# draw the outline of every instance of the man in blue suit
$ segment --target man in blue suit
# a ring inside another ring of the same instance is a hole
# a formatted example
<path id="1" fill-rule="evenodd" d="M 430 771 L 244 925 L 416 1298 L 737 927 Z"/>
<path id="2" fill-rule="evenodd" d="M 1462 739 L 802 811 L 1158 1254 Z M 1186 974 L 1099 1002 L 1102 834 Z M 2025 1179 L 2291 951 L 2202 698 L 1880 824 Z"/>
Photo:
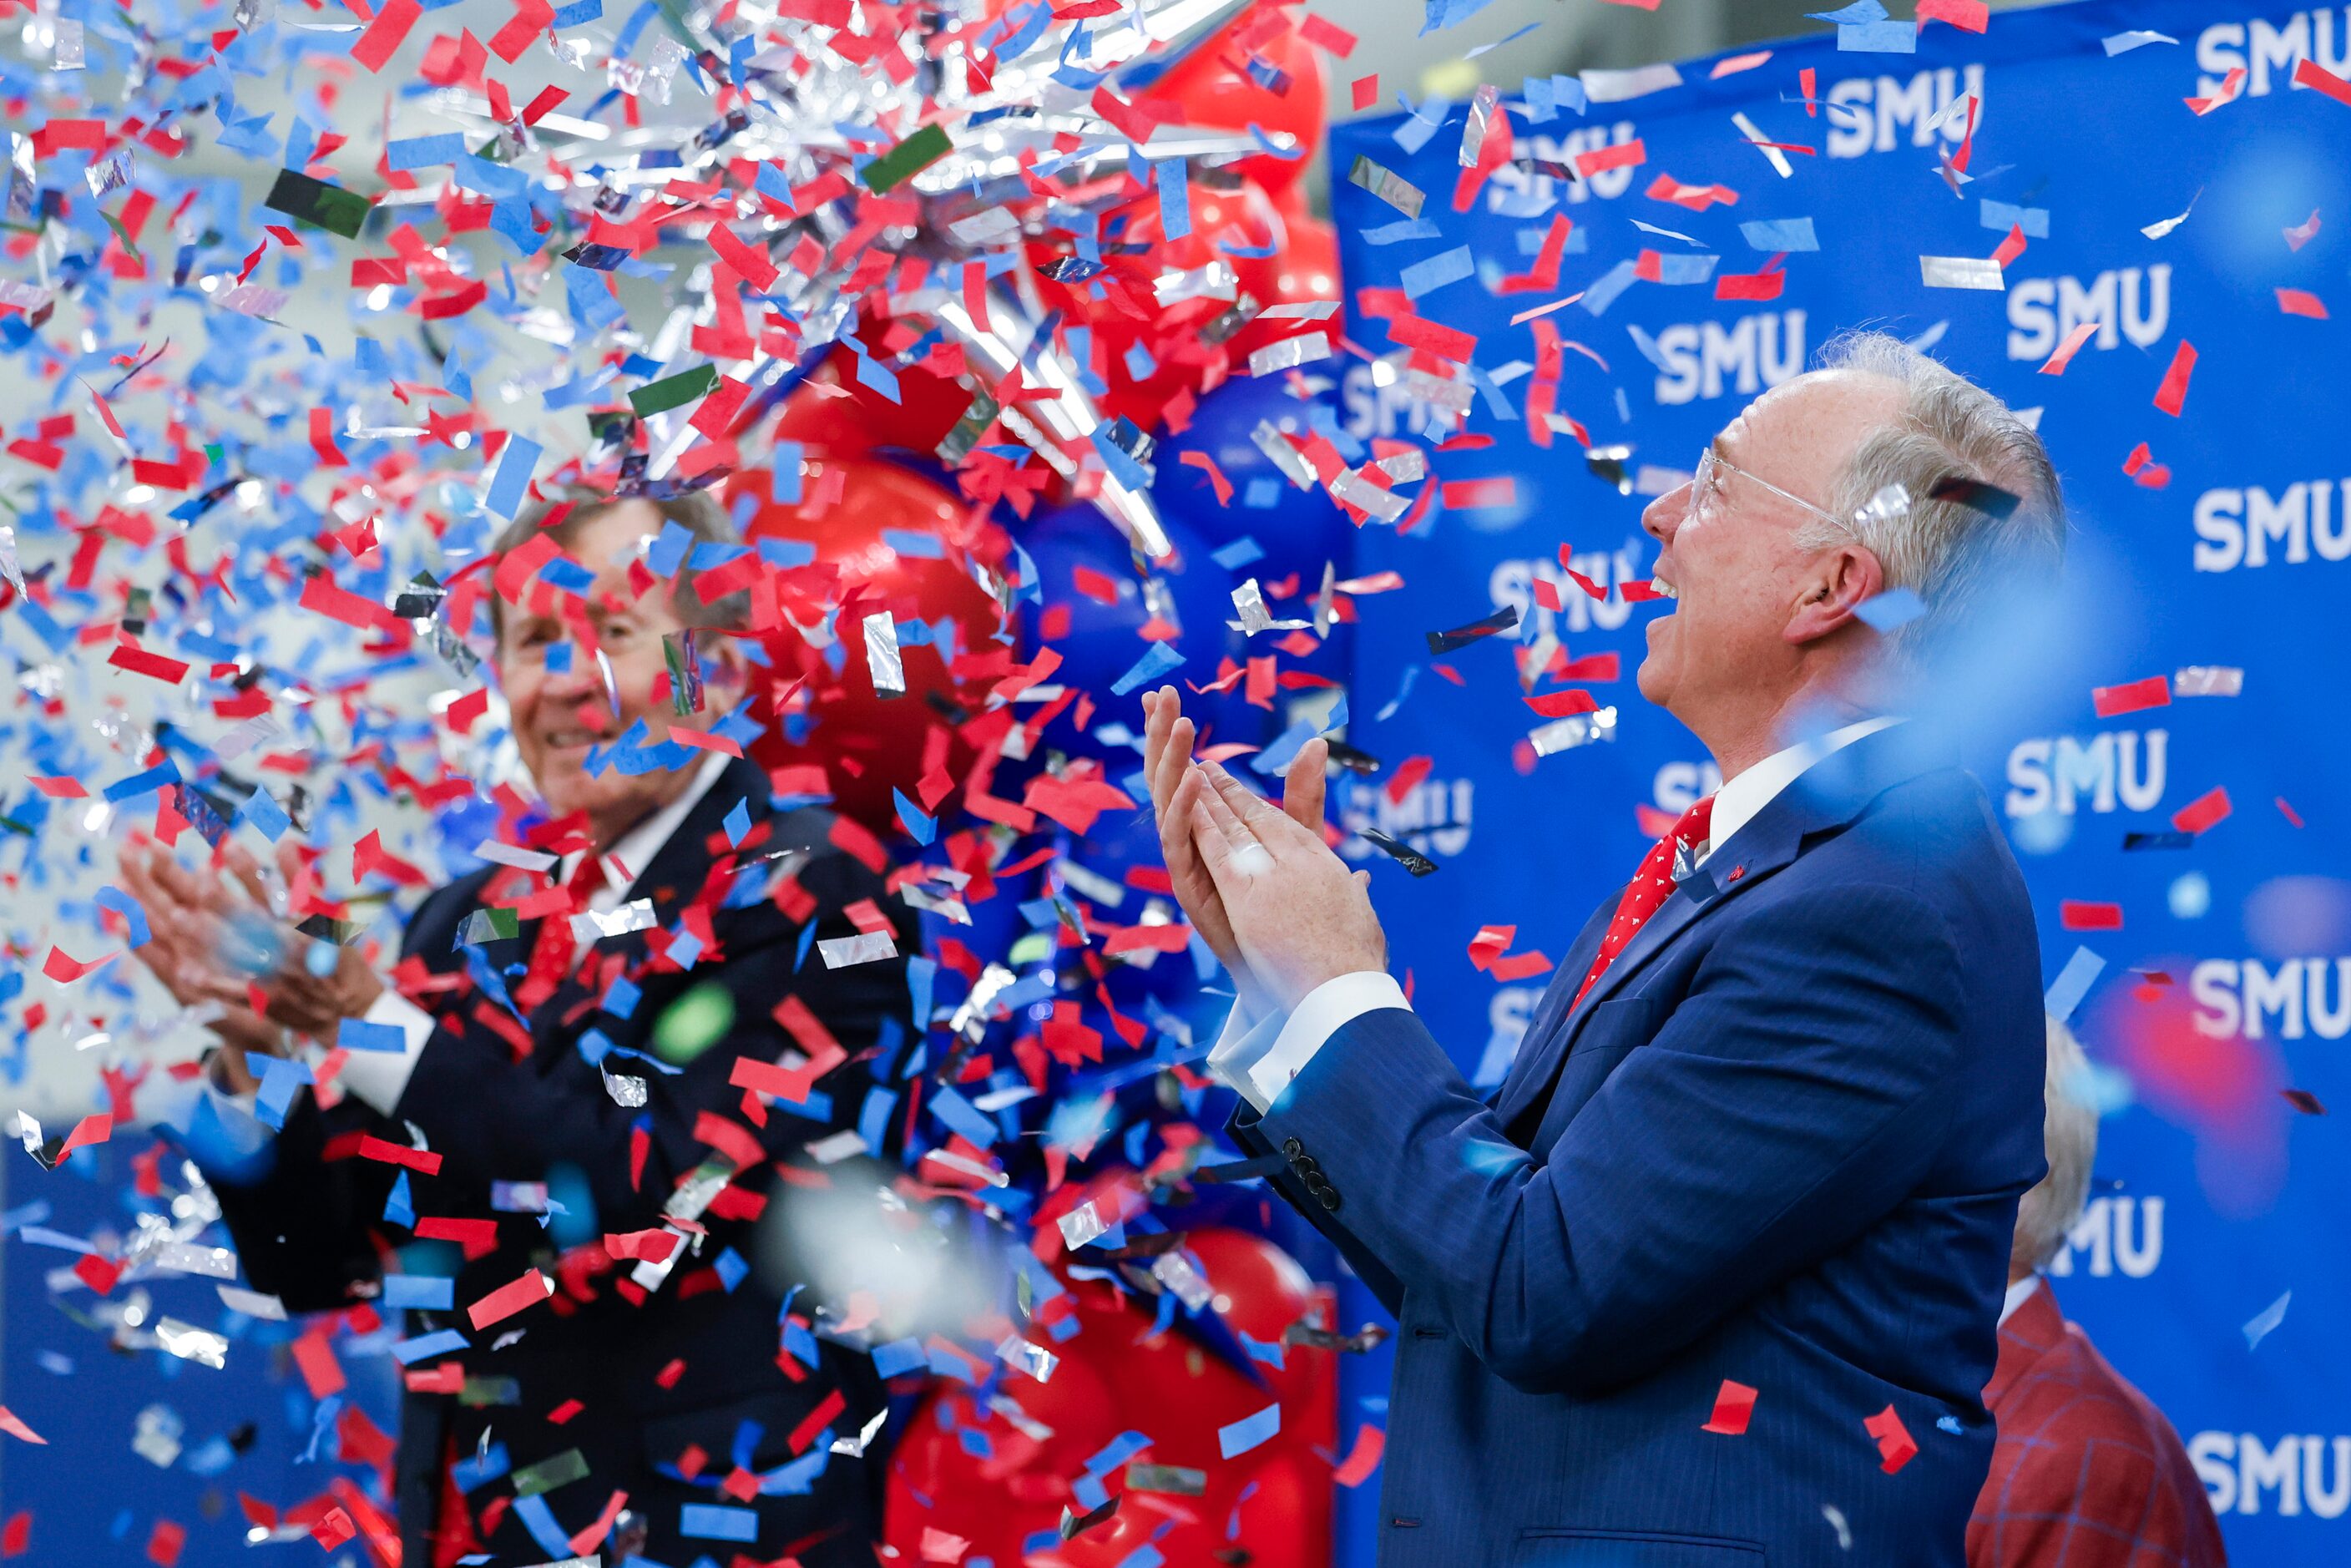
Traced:
<path id="1" fill-rule="evenodd" d="M 1940 757 L 1915 707 L 1924 674 L 1986 622 L 1996 587 L 2050 577 L 2062 559 L 2064 522 L 2054 474 L 2034 433 L 1993 397 L 1890 339 L 1868 334 L 1834 346 L 1828 365 L 1759 398 L 1710 444 L 1695 477 L 1646 510 L 1672 614 L 1652 622 L 1638 685 L 1707 744 L 1727 782 L 1689 811 L 1571 946 L 1497 1095 L 1479 1098 L 1384 972 L 1384 943 L 1364 888 L 1321 839 L 1318 746 L 1294 768 L 1287 816 L 1191 754 L 1172 688 L 1151 699 L 1147 762 L 1175 884 L 1198 930 L 1231 966 L 1241 1001 L 1211 1063 L 1245 1098 L 1231 1130 L 1380 1295 L 1400 1324 L 1380 1521 L 1382 1563 L 1654 1568 L 1918 1564 L 1956 1567 L 1995 1437 L 1985 1405 L 2017 1198 L 2042 1176 L 2042 1002 L 2037 942 L 2027 893 L 1976 780 Z"/>

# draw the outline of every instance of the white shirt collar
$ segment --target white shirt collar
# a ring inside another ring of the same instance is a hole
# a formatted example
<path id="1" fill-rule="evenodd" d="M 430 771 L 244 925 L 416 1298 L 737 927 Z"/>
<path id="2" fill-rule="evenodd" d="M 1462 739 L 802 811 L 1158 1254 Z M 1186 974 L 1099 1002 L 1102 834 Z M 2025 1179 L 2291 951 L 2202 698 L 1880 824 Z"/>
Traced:
<path id="1" fill-rule="evenodd" d="M 1699 864 L 1814 764 L 1844 747 L 1901 721 L 1896 716 L 1877 716 L 1852 723 L 1787 747 L 1762 759 L 1724 783 L 1717 791 L 1709 821 L 1709 839 L 1694 858 Z"/>
<path id="2" fill-rule="evenodd" d="M 2010 1318 L 2040 1288 L 2041 1277 L 2035 1272 L 2007 1287 L 1998 1323 L 2003 1326 Z"/>
<path id="3" fill-rule="evenodd" d="M 684 789 L 662 808 L 647 816 L 605 850 L 601 858 L 607 874 L 605 883 L 590 900 L 590 907 L 597 913 L 608 913 L 625 900 L 628 892 L 723 773 L 731 758 L 716 752 L 705 755 Z M 559 878 L 568 881 L 580 861 L 580 851 L 562 857 Z"/>

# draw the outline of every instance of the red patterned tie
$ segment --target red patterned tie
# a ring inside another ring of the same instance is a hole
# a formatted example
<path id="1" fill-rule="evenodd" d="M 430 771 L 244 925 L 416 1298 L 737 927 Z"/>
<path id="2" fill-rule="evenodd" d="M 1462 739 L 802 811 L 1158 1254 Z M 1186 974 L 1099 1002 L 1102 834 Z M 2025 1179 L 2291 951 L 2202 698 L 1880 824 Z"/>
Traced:
<path id="1" fill-rule="evenodd" d="M 1575 1002 L 1579 1003 L 1619 954 L 1670 894 L 1675 885 L 1671 872 L 1677 852 L 1687 849 L 1692 852 L 1707 840 L 1714 798 L 1710 795 L 1698 801 L 1682 815 L 1670 833 L 1654 845 L 1625 892 L 1593 964 L 1576 994 Z"/>
<path id="2" fill-rule="evenodd" d="M 516 1004 L 527 1013 L 543 1004 L 571 973 L 579 946 L 571 930 L 570 915 L 587 910 L 594 894 L 606 885 L 606 874 L 599 854 L 584 853 L 562 885 L 570 897 L 569 912 L 553 912 L 543 917 L 528 960 L 525 978 L 516 993 Z"/>

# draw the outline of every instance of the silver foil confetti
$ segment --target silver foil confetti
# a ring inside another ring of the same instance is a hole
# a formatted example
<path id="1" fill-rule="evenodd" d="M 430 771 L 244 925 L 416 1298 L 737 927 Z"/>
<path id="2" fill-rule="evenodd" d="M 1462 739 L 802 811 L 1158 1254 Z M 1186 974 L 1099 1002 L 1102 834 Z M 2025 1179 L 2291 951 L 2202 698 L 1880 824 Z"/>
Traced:
<path id="1" fill-rule="evenodd" d="M 1292 336 L 1252 350 L 1249 362 L 1249 373 L 1254 377 L 1275 373 L 1308 363 L 1331 359 L 1332 350 L 1327 334 L 1318 331 Z"/>
<path id="2" fill-rule="evenodd" d="M 1304 630 L 1311 623 L 1303 620 L 1275 620 L 1267 609 L 1259 580 L 1250 578 L 1233 590 L 1231 597 L 1238 618 L 1229 623 L 1249 635 L 1277 630 Z"/>
<path id="3" fill-rule="evenodd" d="M 1530 732 L 1529 739 L 1538 756 L 1545 756 L 1596 742 L 1613 742 L 1615 737 L 1617 710 L 1613 706 L 1587 714 L 1571 715 L 1546 724 Z"/>
<path id="4" fill-rule="evenodd" d="M 1402 517 L 1410 506 L 1405 498 L 1370 482 L 1354 470 L 1346 470 L 1337 476 L 1328 487 L 1333 497 L 1372 516 L 1383 523 L 1393 524 Z"/>
<path id="5" fill-rule="evenodd" d="M 904 695 L 906 689 L 904 664 L 893 616 L 886 611 L 865 615 L 862 622 L 869 673 L 876 694 L 885 698 Z"/>
<path id="6" fill-rule="evenodd" d="M 591 943 L 601 938 L 625 935 L 650 929 L 658 924 L 651 898 L 638 898 L 604 912 L 584 911 L 570 917 L 575 941 Z"/>
<path id="7" fill-rule="evenodd" d="M 1048 1382 L 1061 1359 L 1043 1347 L 1013 1334 L 1008 1336 L 997 1348 L 998 1356 L 1008 1365 L 1041 1383 Z"/>
<path id="8" fill-rule="evenodd" d="M 1911 498 L 1906 486 L 1897 482 L 1884 486 L 1854 514 L 1855 525 L 1865 528 L 1892 521 L 1907 514 L 1911 507 Z"/>
<path id="9" fill-rule="evenodd" d="M 1475 90 L 1469 106 L 1458 155 L 1458 166 L 1464 169 L 1473 169 L 1478 163 L 1492 122 L 1499 108 L 1499 88 L 1491 84 L 1481 84 Z"/>
<path id="10" fill-rule="evenodd" d="M 2178 670 L 2174 678 L 2174 692 L 2177 696 L 2236 696 L 2241 694 L 2243 676 L 2242 668 L 2221 666 L 2185 666 Z"/>
<path id="11" fill-rule="evenodd" d="M 158 1343 L 164 1351 L 179 1359 L 194 1362 L 216 1370 L 225 1368 L 228 1341 L 225 1336 L 169 1317 L 162 1317 L 156 1322 L 154 1331 Z"/>
<path id="12" fill-rule="evenodd" d="M 1408 218 L 1418 218 L 1426 200 L 1425 193 L 1400 175 L 1365 156 L 1359 155 L 1349 172 L 1349 183 L 1365 190 L 1395 208 Z"/>
<path id="13" fill-rule="evenodd" d="M 1060 1217 L 1058 1223 L 1067 1248 L 1072 1250 L 1088 1244 L 1107 1233 L 1110 1228 L 1100 1213 L 1095 1201 L 1090 1199 Z"/>
<path id="14" fill-rule="evenodd" d="M 233 1281 L 237 1274 L 237 1258 L 232 1250 L 223 1248 L 204 1247 L 185 1242 L 172 1241 L 157 1248 L 150 1260 L 151 1265 L 160 1270 Z"/>
<path id="15" fill-rule="evenodd" d="M 1251 441 L 1296 488 L 1311 490 L 1314 482 L 1314 472 L 1302 455 L 1287 441 L 1271 421 L 1261 419 L 1249 434 Z"/>
<path id="16" fill-rule="evenodd" d="M 885 931 L 822 940 L 816 945 L 827 968 L 839 968 L 895 957 L 897 951 L 892 933 Z"/>
<path id="17" fill-rule="evenodd" d="M 649 1092 L 648 1081 L 642 1077 L 616 1074 L 605 1070 L 602 1074 L 603 1082 L 608 1094 L 614 1103 L 623 1108 L 642 1108 L 648 1103 Z"/>
<path id="18" fill-rule="evenodd" d="M 1989 258 L 1925 256 L 1919 257 L 1922 283 L 1924 287 L 2002 291 L 2006 287 L 2003 270 L 1998 263 Z"/>

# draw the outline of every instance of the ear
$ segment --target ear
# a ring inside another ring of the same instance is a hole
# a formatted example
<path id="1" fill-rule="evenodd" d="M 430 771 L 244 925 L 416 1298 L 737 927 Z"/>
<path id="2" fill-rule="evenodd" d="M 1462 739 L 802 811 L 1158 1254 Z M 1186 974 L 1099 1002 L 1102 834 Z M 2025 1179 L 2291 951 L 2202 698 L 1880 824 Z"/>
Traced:
<path id="1" fill-rule="evenodd" d="M 1874 552 L 1857 544 L 1847 544 L 1821 553 L 1802 580 L 1804 589 L 1782 632 L 1784 642 L 1801 646 L 1826 637 L 1855 621 L 1855 608 L 1883 591 L 1886 572 Z"/>
<path id="2" fill-rule="evenodd" d="M 749 677 L 749 664 L 733 635 L 716 632 L 708 633 L 706 643 L 697 637 L 697 651 L 706 666 L 705 684 L 706 695 L 716 693 L 718 707 L 732 708 L 745 694 Z"/>

